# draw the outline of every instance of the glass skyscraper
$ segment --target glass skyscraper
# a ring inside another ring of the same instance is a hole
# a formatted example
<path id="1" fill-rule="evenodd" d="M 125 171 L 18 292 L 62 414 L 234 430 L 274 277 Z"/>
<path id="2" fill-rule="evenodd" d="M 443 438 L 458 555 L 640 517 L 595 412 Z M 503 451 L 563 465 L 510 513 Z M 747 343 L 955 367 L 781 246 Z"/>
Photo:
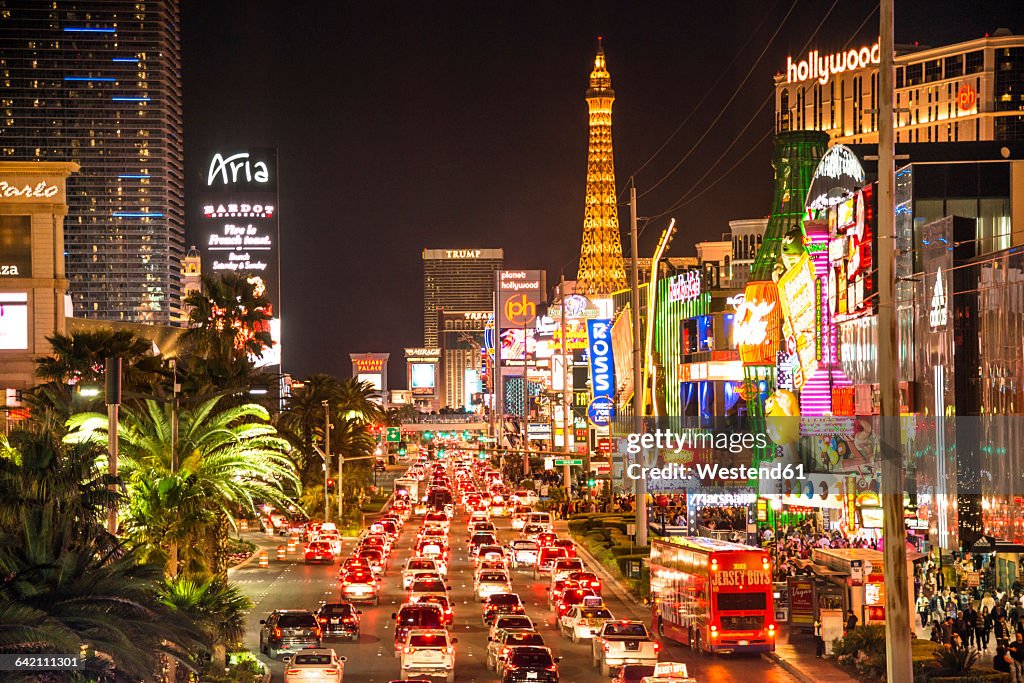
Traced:
<path id="1" fill-rule="evenodd" d="M 463 312 L 493 310 L 494 274 L 503 267 L 504 258 L 503 249 L 424 249 L 422 255 L 424 267 L 424 310 L 423 317 L 424 347 L 435 348 L 439 346 L 438 309 Z"/>
<path id="2" fill-rule="evenodd" d="M 69 212 L 65 223 L 66 267 L 75 316 L 108 320 L 168 324 L 176 320 L 180 304 L 180 269 L 184 250 L 183 129 L 179 12 L 178 0 L 0 0 L 0 158 L 6 160 L 77 161 L 82 169 L 68 181 Z"/>

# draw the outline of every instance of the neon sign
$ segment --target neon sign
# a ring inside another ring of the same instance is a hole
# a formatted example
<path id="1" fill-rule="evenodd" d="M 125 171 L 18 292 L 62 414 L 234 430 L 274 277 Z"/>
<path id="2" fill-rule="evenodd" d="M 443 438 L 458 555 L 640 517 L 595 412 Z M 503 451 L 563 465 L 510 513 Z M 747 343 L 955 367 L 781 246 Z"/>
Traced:
<path id="1" fill-rule="evenodd" d="M 791 56 L 787 58 L 787 65 L 786 69 L 787 83 L 796 83 L 808 80 L 817 79 L 821 85 L 826 85 L 832 76 L 848 71 L 863 69 L 880 62 L 880 46 L 878 42 L 872 46 L 859 48 L 822 57 L 816 49 L 809 52 L 807 58 L 798 62 L 794 62 Z"/>
<path id="2" fill-rule="evenodd" d="M 11 185 L 5 181 L 0 181 L 0 194 L 4 197 L 27 198 L 48 198 L 53 197 L 58 194 L 60 188 L 56 185 L 49 184 L 45 181 L 41 181 L 34 186 L 27 184 L 21 187 Z"/>
<path id="3" fill-rule="evenodd" d="M 218 152 L 212 158 L 208 173 L 207 185 L 213 187 L 218 177 L 223 185 L 233 184 L 242 181 L 247 182 L 268 183 L 270 179 L 269 169 L 267 163 L 262 161 L 251 162 L 249 152 L 241 152 L 225 158 Z"/>
<path id="4" fill-rule="evenodd" d="M 739 347 L 740 356 L 745 364 L 762 365 L 771 364 L 776 361 L 777 346 L 780 330 L 781 312 L 779 308 L 778 290 L 774 282 L 748 283 L 743 302 L 736 307 L 733 335 L 734 344 Z"/>
<path id="5" fill-rule="evenodd" d="M 932 329 L 943 327 L 947 324 L 948 316 L 947 298 L 944 290 L 942 269 L 940 267 L 936 273 L 936 278 L 931 301 L 931 309 L 929 313 L 929 322 Z"/>
<path id="6" fill-rule="evenodd" d="M 466 258 L 471 259 L 481 257 L 482 250 L 462 249 L 458 250 L 445 250 L 446 257 L 452 259 L 461 259 Z"/>
<path id="7" fill-rule="evenodd" d="M 615 388 L 614 379 L 614 361 L 611 340 L 611 321 L 606 319 L 592 319 L 587 321 L 592 389 L 592 394 L 595 398 L 602 397 L 613 397 Z"/>
<path id="8" fill-rule="evenodd" d="M 669 285 L 668 302 L 672 302 L 683 301 L 684 302 L 696 299 L 702 292 L 701 272 L 692 270 L 685 273 L 670 278 Z"/>

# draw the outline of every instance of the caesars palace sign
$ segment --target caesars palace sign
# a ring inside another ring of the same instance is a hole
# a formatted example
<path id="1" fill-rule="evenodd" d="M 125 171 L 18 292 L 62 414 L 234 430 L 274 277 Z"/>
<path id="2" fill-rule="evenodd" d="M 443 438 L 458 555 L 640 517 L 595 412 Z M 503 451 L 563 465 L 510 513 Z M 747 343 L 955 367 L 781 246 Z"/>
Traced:
<path id="1" fill-rule="evenodd" d="M 786 78 L 786 83 L 796 83 L 816 79 L 823 85 L 828 83 L 832 76 L 848 71 L 853 71 L 879 64 L 880 60 L 880 46 L 878 42 L 872 46 L 859 48 L 824 56 L 815 50 L 809 52 L 807 58 L 798 62 L 794 62 L 791 56 L 787 57 Z"/>

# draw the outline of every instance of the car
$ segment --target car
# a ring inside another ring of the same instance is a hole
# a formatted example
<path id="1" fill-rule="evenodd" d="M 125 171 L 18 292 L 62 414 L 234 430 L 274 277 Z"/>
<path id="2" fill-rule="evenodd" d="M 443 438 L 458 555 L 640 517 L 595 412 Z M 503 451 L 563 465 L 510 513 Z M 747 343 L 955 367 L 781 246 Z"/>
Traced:
<path id="1" fill-rule="evenodd" d="M 558 663 L 561 657 L 553 657 L 550 650 L 545 647 L 523 646 L 513 648 L 507 656 L 501 674 L 501 683 L 517 683 L 529 681 L 537 681 L 541 683 L 559 683 Z"/>
<path id="2" fill-rule="evenodd" d="M 496 531 L 481 531 L 473 533 L 468 544 L 470 554 L 472 554 L 474 549 L 482 545 L 493 545 L 497 544 Z"/>
<path id="3" fill-rule="evenodd" d="M 323 638 L 332 637 L 346 637 L 354 641 L 358 641 L 360 632 L 360 618 L 361 612 L 353 607 L 352 603 L 342 602 L 334 602 L 332 603 L 323 603 L 315 615 L 320 626 Z"/>
<path id="4" fill-rule="evenodd" d="M 567 557 L 572 558 L 578 557 L 575 543 L 570 539 L 558 539 L 551 543 L 552 547 L 561 547 L 566 549 Z"/>
<path id="5" fill-rule="evenodd" d="M 572 607 L 583 603 L 585 597 L 596 595 L 590 589 L 576 588 L 565 588 L 557 597 L 553 594 L 549 594 L 549 608 L 556 612 L 556 617 L 555 621 L 556 625 L 561 617 L 569 611 Z"/>
<path id="6" fill-rule="evenodd" d="M 300 537 L 304 534 L 307 523 L 307 520 L 294 519 L 289 521 L 288 528 L 288 532 L 291 536 Z"/>
<path id="7" fill-rule="evenodd" d="M 483 622 L 489 625 L 500 615 L 505 614 L 524 614 L 525 610 L 521 600 L 517 593 L 494 593 L 483 600 Z"/>
<path id="8" fill-rule="evenodd" d="M 536 524 L 544 527 L 544 531 L 550 532 L 553 531 L 553 525 L 550 513 L 540 512 L 533 512 L 527 520 L 527 524 Z"/>
<path id="9" fill-rule="evenodd" d="M 356 556 L 366 561 L 372 573 L 376 576 L 383 576 L 386 572 L 386 557 L 378 548 L 370 547 L 362 547 L 357 551 Z"/>
<path id="10" fill-rule="evenodd" d="M 574 571 L 567 575 L 563 582 L 562 589 L 571 581 L 576 587 L 589 588 L 598 595 L 602 595 L 602 583 L 600 579 L 594 572 L 586 571 Z"/>
<path id="11" fill-rule="evenodd" d="M 546 574 L 550 572 L 556 560 L 566 558 L 566 552 L 564 548 L 548 547 L 543 547 L 539 550 L 537 562 L 534 568 L 534 579 L 538 578 L 542 574 Z"/>
<path id="12" fill-rule="evenodd" d="M 493 522 L 485 519 L 471 522 L 468 526 L 468 534 L 471 539 L 475 533 L 482 532 L 489 532 L 496 533 L 497 530 Z"/>
<path id="13" fill-rule="evenodd" d="M 508 573 L 504 571 L 487 570 L 489 571 L 479 572 L 476 578 L 474 590 L 477 601 L 482 601 L 489 596 L 496 593 L 511 593 L 511 583 Z"/>
<path id="14" fill-rule="evenodd" d="M 317 562 L 322 562 L 330 564 L 334 563 L 336 555 L 333 551 L 331 544 L 325 541 L 312 541 L 305 546 L 304 551 L 304 560 L 306 564 Z"/>
<path id="15" fill-rule="evenodd" d="M 412 516 L 422 516 L 426 515 L 428 511 L 428 507 L 425 500 L 421 500 L 415 502 L 412 507 Z"/>
<path id="16" fill-rule="evenodd" d="M 342 576 L 339 581 L 339 585 L 341 596 L 345 601 L 373 604 L 379 604 L 379 584 L 373 573 L 365 570 L 352 570 Z"/>
<path id="17" fill-rule="evenodd" d="M 477 564 L 475 568 L 474 580 L 482 571 L 493 570 L 503 571 L 507 572 L 509 568 L 505 558 L 492 558 L 490 559 L 484 559 Z"/>
<path id="18" fill-rule="evenodd" d="M 512 495 L 512 499 L 521 505 L 532 506 L 539 504 L 540 500 L 539 496 L 536 491 L 524 489 L 519 489 Z"/>
<path id="19" fill-rule="evenodd" d="M 545 646 L 542 635 L 534 631 L 503 630 L 498 632 L 495 638 L 489 640 L 487 648 L 487 667 L 500 673 L 508 654 L 512 648 L 522 646 Z"/>
<path id="20" fill-rule="evenodd" d="M 444 540 L 434 538 L 430 539 L 424 539 L 415 544 L 414 555 L 437 559 L 447 560 L 448 554 L 448 545 Z"/>
<path id="21" fill-rule="evenodd" d="M 506 503 L 502 501 L 501 496 L 497 496 L 492 499 L 489 510 L 489 513 L 492 518 L 499 517 L 506 517 L 510 515 L 510 511 Z"/>
<path id="22" fill-rule="evenodd" d="M 305 683 L 309 682 L 340 683 L 343 679 L 345 657 L 339 657 L 333 649 L 325 648 L 306 648 L 296 652 L 293 656 L 287 656 L 283 658 L 286 664 L 284 679 L 285 683 Z"/>
<path id="23" fill-rule="evenodd" d="M 425 603 L 406 603 L 402 605 L 397 613 L 392 613 L 391 618 L 395 621 L 394 650 L 395 657 L 399 657 L 409 631 L 416 629 L 444 629 L 444 616 L 442 608 L 436 603 L 423 602 Z"/>
<path id="24" fill-rule="evenodd" d="M 480 566 L 482 562 L 486 561 L 501 560 L 505 560 L 504 549 L 501 545 L 481 545 L 471 552 L 471 558 L 474 564 L 474 569 Z"/>
<path id="25" fill-rule="evenodd" d="M 343 563 L 339 573 L 339 577 L 353 570 L 361 570 L 372 571 L 368 561 L 362 557 L 354 556 L 346 559 Z"/>
<path id="26" fill-rule="evenodd" d="M 612 683 L 639 683 L 645 678 L 655 675 L 655 665 L 637 664 L 624 664 L 619 670 L 616 676 L 612 679 Z"/>
<path id="27" fill-rule="evenodd" d="M 520 537 L 523 540 L 530 540 L 536 542 L 537 538 L 540 534 L 545 532 L 545 526 L 538 524 L 532 524 L 527 521 L 524 525 L 521 532 Z"/>
<path id="28" fill-rule="evenodd" d="M 556 560 L 552 566 L 551 573 L 551 580 L 553 585 L 557 582 L 565 579 L 570 574 L 577 571 L 584 571 L 585 567 L 583 561 L 578 558 L 566 558 L 564 557 Z"/>
<path id="29" fill-rule="evenodd" d="M 264 620 L 260 620 L 260 651 L 272 659 L 285 652 L 294 652 L 306 648 L 319 648 L 322 644 L 321 638 L 322 632 L 314 614 L 307 610 L 275 610 Z"/>
<path id="30" fill-rule="evenodd" d="M 605 606 L 587 606 L 586 598 L 583 604 L 571 607 L 558 621 L 559 630 L 562 635 L 568 637 L 574 642 L 592 638 L 600 629 L 605 622 L 615 619 L 612 614 Z"/>
<path id="31" fill-rule="evenodd" d="M 520 505 L 512 512 L 511 519 L 511 528 L 515 531 L 522 531 L 533 508 L 526 506 Z"/>
<path id="32" fill-rule="evenodd" d="M 453 622 L 453 613 L 450 601 L 447 596 L 436 594 L 424 594 L 417 597 L 416 604 L 436 604 L 442 609 L 442 621 L 445 626 L 450 626 Z"/>
<path id="33" fill-rule="evenodd" d="M 402 570 L 402 586 L 404 590 L 408 590 L 415 575 L 429 572 L 433 572 L 443 576 L 440 570 L 439 563 L 435 558 L 413 557 L 408 560 L 405 566 Z"/>
<path id="34" fill-rule="evenodd" d="M 447 543 L 448 536 L 448 532 L 442 528 L 437 526 L 430 526 L 428 527 L 422 527 L 420 531 L 417 533 L 416 542 L 419 542 L 425 539 L 438 539 Z"/>
<path id="35" fill-rule="evenodd" d="M 450 525 L 450 521 L 447 515 L 442 511 L 433 511 L 426 514 L 423 521 L 423 527 L 426 528 L 434 526 L 443 529 L 446 534 L 448 532 Z"/>
<path id="36" fill-rule="evenodd" d="M 420 597 L 427 595 L 438 595 L 447 597 L 450 586 L 447 586 L 440 578 L 436 576 L 429 578 L 415 578 L 410 586 L 408 590 L 408 602 L 417 602 Z"/>
<path id="37" fill-rule="evenodd" d="M 503 630 L 530 631 L 536 631 L 536 627 L 532 619 L 524 614 L 511 614 L 509 615 L 499 615 L 490 626 L 488 637 L 489 640 L 497 637 L 498 633 Z"/>
<path id="38" fill-rule="evenodd" d="M 539 547 L 536 542 L 527 540 L 514 540 L 509 543 L 509 553 L 511 564 L 513 569 L 517 569 L 523 567 L 533 567 L 536 563 Z"/>
<path id="39" fill-rule="evenodd" d="M 379 534 L 372 534 L 365 537 L 359 542 L 359 549 L 370 549 L 379 550 L 383 556 L 387 556 L 391 550 L 391 542 L 384 533 Z"/>
<path id="40" fill-rule="evenodd" d="M 453 683 L 455 679 L 454 667 L 455 661 L 454 645 L 458 639 L 452 638 L 445 629 L 411 629 L 407 635 L 401 655 L 401 671 L 405 676 L 424 675 L 431 677 L 443 676 L 447 683 Z"/>
<path id="41" fill-rule="evenodd" d="M 312 540 L 317 541 L 324 541 L 330 543 L 333 551 L 336 556 L 340 555 L 342 551 L 342 540 L 340 534 L 335 530 L 326 530 L 322 529 L 314 536 Z"/>

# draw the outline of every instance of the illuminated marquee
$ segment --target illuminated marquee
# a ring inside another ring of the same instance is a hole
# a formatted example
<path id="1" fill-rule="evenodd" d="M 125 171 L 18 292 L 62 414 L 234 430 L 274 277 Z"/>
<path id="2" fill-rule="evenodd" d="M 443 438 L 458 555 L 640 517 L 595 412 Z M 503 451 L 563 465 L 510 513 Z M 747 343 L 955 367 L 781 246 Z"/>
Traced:
<path id="1" fill-rule="evenodd" d="M 741 359 L 746 365 L 771 365 L 776 361 L 777 349 L 780 337 L 781 317 L 778 288 L 774 282 L 759 282 L 747 284 L 743 300 L 736 308 L 734 323 L 734 343 L 738 346 Z"/>
<path id="2" fill-rule="evenodd" d="M 787 65 L 786 69 L 787 83 L 796 83 L 815 79 L 823 85 L 827 84 L 832 76 L 848 71 L 863 69 L 880 63 L 880 46 L 878 42 L 872 46 L 859 48 L 824 56 L 815 50 L 809 52 L 807 58 L 798 62 L 794 62 L 791 56 L 787 58 Z"/>
<path id="3" fill-rule="evenodd" d="M 41 181 L 35 185 L 25 185 L 20 187 L 12 185 L 5 181 L 0 181 L 0 195 L 6 198 L 50 198 L 56 196 L 60 190 L 59 186 L 50 184 L 45 181 Z"/>
<path id="4" fill-rule="evenodd" d="M 464 249 L 459 249 L 457 250 L 445 250 L 446 257 L 450 259 L 473 259 L 478 258 L 482 255 L 482 250 Z"/>
<path id="5" fill-rule="evenodd" d="M 806 252 L 796 264 L 779 279 L 778 285 L 782 310 L 784 318 L 783 332 L 786 339 L 792 341 L 790 351 L 795 353 L 798 364 L 793 380 L 796 391 L 802 390 L 805 381 L 817 371 L 818 364 L 816 315 L 817 311 L 816 303 L 820 302 L 815 276 L 815 268 Z"/>
<path id="6" fill-rule="evenodd" d="M 685 273 L 675 276 L 669 279 L 668 302 L 674 302 L 681 301 L 685 302 L 694 300 L 702 293 L 702 285 L 701 272 L 696 270 L 690 270 Z"/>
<path id="7" fill-rule="evenodd" d="M 249 152 L 241 152 L 225 157 L 218 152 L 212 157 L 207 176 L 207 185 L 211 187 L 219 180 L 221 184 L 227 185 L 245 182 L 268 183 L 270 179 L 270 172 L 266 161 L 251 161 Z"/>
<path id="8" fill-rule="evenodd" d="M 358 373 L 378 373 L 382 371 L 386 361 L 382 358 L 371 358 L 369 359 L 354 359 L 353 362 Z"/>
<path id="9" fill-rule="evenodd" d="M 228 204 L 204 205 L 204 216 L 208 218 L 242 217 L 261 218 L 272 218 L 274 215 L 275 207 L 271 205 L 240 203 L 226 203 Z"/>

